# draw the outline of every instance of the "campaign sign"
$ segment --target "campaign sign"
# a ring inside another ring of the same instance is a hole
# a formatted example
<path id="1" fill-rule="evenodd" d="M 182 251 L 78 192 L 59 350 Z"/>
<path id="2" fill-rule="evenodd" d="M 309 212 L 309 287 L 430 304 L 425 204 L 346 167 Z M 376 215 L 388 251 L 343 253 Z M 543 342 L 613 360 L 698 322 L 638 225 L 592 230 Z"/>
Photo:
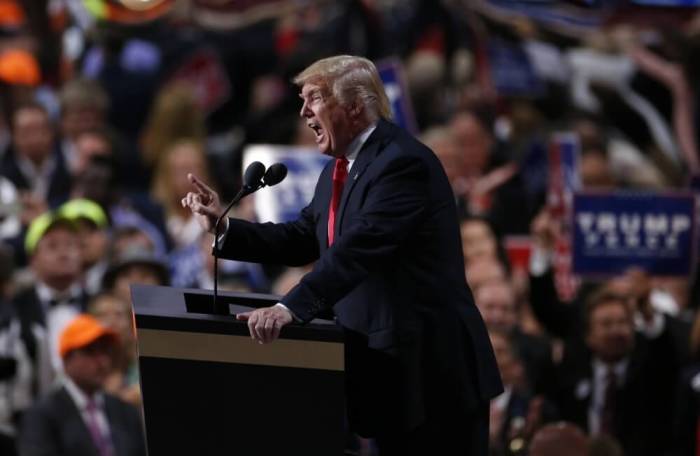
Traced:
<path id="1" fill-rule="evenodd" d="M 553 265 L 555 284 L 560 299 L 567 301 L 572 300 L 576 294 L 580 282 L 574 275 L 572 264 L 571 228 L 569 224 L 571 217 L 574 193 L 581 187 L 578 168 L 579 154 L 579 143 L 578 136 L 570 132 L 563 132 L 553 135 L 549 145 L 548 154 L 548 183 L 547 204 L 550 215 L 561 224 L 561 231 L 555 242 Z"/>
<path id="2" fill-rule="evenodd" d="M 573 195 L 581 186 L 578 168 L 579 156 L 579 143 L 578 138 L 574 133 L 565 132 L 553 135 L 548 149 L 548 205 L 551 213 L 560 218 L 566 218 L 570 214 Z"/>
<path id="3" fill-rule="evenodd" d="M 576 273 L 588 275 L 607 275 L 620 273 L 631 267 L 639 267 L 651 274 L 659 275 L 688 276 L 692 271 L 697 251 L 695 243 L 697 226 L 695 197 L 689 194 L 617 193 L 597 193 L 593 194 L 576 194 L 574 198 L 573 227 L 573 268 Z"/>
<path id="4" fill-rule="evenodd" d="M 284 181 L 272 188 L 263 188 L 253 195 L 257 220 L 263 222 L 284 222 L 294 220 L 298 217 L 301 210 L 311 202 L 318 178 L 323 168 L 330 158 L 322 154 L 315 148 L 267 145 L 250 145 L 245 149 L 243 157 L 243 170 L 252 162 L 258 161 L 268 167 L 275 163 L 283 163 L 288 169 L 288 174 Z"/>
<path id="5" fill-rule="evenodd" d="M 535 97 L 540 95 L 543 91 L 544 87 L 539 77 L 536 73 L 527 55 L 520 45 L 512 45 L 504 40 L 496 39 L 487 44 L 491 75 L 494 85 L 499 94 L 503 96 L 516 96 Z"/>
<path id="6" fill-rule="evenodd" d="M 400 60 L 393 58 L 378 62 L 376 65 L 391 107 L 394 122 L 406 130 L 414 134 L 418 134 L 417 125 L 411 103 L 408 88 L 403 73 L 403 67 Z"/>

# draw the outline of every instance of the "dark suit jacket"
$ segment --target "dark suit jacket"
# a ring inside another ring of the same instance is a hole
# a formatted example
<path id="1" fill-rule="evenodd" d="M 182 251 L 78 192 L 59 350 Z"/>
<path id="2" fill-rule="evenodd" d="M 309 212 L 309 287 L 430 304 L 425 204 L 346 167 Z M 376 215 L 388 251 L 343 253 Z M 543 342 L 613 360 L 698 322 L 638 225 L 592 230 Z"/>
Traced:
<path id="1" fill-rule="evenodd" d="M 19 456 L 99 456 L 88 429 L 81 417 L 78 408 L 64 387 L 48 395 L 24 413 L 21 423 L 18 444 Z M 134 407 L 110 395 L 105 395 L 105 409 L 116 456 L 146 456 L 142 424 L 139 414 Z"/>
<path id="2" fill-rule="evenodd" d="M 12 303 L 15 313 L 20 320 L 22 332 L 22 338 L 32 359 L 36 359 L 37 346 L 32 331 L 32 326 L 36 324 L 42 327 L 46 325 L 46 313 L 34 287 L 30 287 L 21 291 L 13 298 Z M 74 304 L 80 311 L 86 311 L 88 298 L 87 295 L 83 293 Z"/>
<path id="3" fill-rule="evenodd" d="M 50 207 L 55 207 L 66 201 L 69 195 L 71 187 L 71 178 L 67 168 L 65 162 L 62 152 L 56 147 L 52 152 L 56 165 L 50 180 L 47 196 L 47 201 Z M 0 174 L 8 178 L 16 187 L 19 191 L 30 190 L 30 185 L 23 173 L 20 170 L 14 150 L 10 148 L 2 159 L 0 166 Z"/>
<path id="4" fill-rule="evenodd" d="M 680 376 L 680 380 L 676 392 L 676 406 L 674 411 L 675 415 L 673 422 L 674 428 L 673 436 L 674 450 L 671 454 L 675 456 L 696 456 L 698 443 L 698 425 L 700 418 L 700 362 L 695 361 L 684 369 Z"/>
<path id="5" fill-rule="evenodd" d="M 281 301 L 306 323 L 324 310 L 332 309 L 346 333 L 346 370 L 350 425 L 363 435 L 375 435 L 392 426 L 410 430 L 431 415 L 440 414 L 450 406 L 464 412 L 474 411 L 503 390 L 486 330 L 466 282 L 455 204 L 450 187 L 440 163 L 431 151 L 393 124 L 381 120 L 361 150 L 349 173 L 340 202 L 336 225 L 335 244 L 327 248 L 327 224 L 333 161 L 321 173 L 312 201 L 294 222 L 282 224 L 256 224 L 232 219 L 221 249 L 224 257 L 246 261 L 303 265 L 317 260 L 314 267 Z"/>
<path id="6" fill-rule="evenodd" d="M 657 456 L 665 454 L 665 450 L 670 448 L 671 423 L 677 374 L 672 337 L 668 329 L 655 339 L 649 339 L 637 334 L 634 350 L 630 355 L 625 378 L 617 393 L 614 423 L 617 438 L 625 450 L 625 454 L 637 456 Z M 570 357 L 563 362 L 555 378 L 556 388 L 550 396 L 558 409 L 561 419 L 575 423 L 583 429 L 588 431 L 588 414 L 594 387 L 593 372 L 590 354 L 574 360 Z"/>

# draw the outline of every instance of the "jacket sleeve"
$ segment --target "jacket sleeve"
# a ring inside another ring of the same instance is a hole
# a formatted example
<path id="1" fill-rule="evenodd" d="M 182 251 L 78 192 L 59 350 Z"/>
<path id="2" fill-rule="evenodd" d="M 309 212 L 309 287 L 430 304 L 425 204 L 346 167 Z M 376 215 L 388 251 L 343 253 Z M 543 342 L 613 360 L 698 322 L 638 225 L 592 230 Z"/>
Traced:
<path id="1" fill-rule="evenodd" d="M 222 258 L 261 263 L 274 263 L 289 266 L 300 266 L 308 264 L 316 260 L 319 255 L 318 241 L 315 232 L 315 221 L 312 209 L 313 203 L 303 209 L 298 219 L 292 222 L 284 223 L 256 223 L 230 218 L 228 228 L 223 239 L 219 241 L 219 251 Z"/>
<path id="2" fill-rule="evenodd" d="M 562 338 L 566 338 L 570 336 L 572 331 L 577 330 L 576 325 L 580 323 L 579 307 L 573 304 L 568 305 L 560 301 L 556 290 L 553 273 L 550 268 L 543 276 L 530 276 L 530 305 L 537 320 L 541 323 L 548 333 L 556 337 Z"/>
<path id="3" fill-rule="evenodd" d="M 305 323 L 321 311 L 330 307 L 360 284 L 374 269 L 385 266 L 400 246 L 418 230 L 427 213 L 428 187 L 428 171 L 426 165 L 417 158 L 403 155 L 390 161 L 368 187 L 366 199 L 361 210 L 349 220 L 341 235 L 316 263 L 311 271 L 281 300 L 291 311 Z"/>

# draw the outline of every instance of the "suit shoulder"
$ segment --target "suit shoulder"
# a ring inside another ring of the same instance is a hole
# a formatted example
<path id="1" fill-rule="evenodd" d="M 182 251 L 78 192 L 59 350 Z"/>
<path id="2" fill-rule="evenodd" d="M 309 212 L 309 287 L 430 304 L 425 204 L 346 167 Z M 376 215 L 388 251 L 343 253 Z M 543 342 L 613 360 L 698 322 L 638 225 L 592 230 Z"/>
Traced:
<path id="1" fill-rule="evenodd" d="M 50 419 L 55 418 L 59 419 L 64 416 L 70 404 L 70 398 L 63 388 L 49 392 L 49 393 L 40 398 L 31 406 L 27 409 L 23 416 L 23 420 L 30 421 L 34 419 Z"/>
<path id="2" fill-rule="evenodd" d="M 125 415 L 131 418 L 140 419 L 139 414 L 135 406 L 129 403 L 128 403 L 116 396 L 108 393 L 105 393 L 104 395 L 106 407 Z"/>

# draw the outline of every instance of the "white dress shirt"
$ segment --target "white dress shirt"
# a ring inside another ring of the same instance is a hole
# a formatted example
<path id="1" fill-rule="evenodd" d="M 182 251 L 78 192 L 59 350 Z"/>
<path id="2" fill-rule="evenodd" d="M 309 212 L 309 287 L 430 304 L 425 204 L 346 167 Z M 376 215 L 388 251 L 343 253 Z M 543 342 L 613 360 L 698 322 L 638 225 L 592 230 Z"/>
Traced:
<path id="1" fill-rule="evenodd" d="M 596 436 L 600 431 L 601 421 L 601 417 L 605 403 L 605 392 L 607 384 L 607 376 L 610 368 L 614 372 L 616 380 L 616 386 L 619 388 L 624 382 L 629 360 L 626 358 L 612 365 L 605 363 L 599 359 L 594 358 L 592 362 L 593 372 L 593 385 L 591 402 L 590 402 L 588 415 L 589 433 Z"/>
<path id="2" fill-rule="evenodd" d="M 63 383 L 69 395 L 75 404 L 79 411 L 82 419 L 90 433 L 90 418 L 88 408 L 89 396 L 77 386 L 68 376 L 63 378 Z M 95 404 L 95 417 L 98 428 L 103 440 L 107 442 L 111 442 L 110 431 L 109 425 L 105 410 L 104 395 L 98 392 L 92 398 Z"/>

